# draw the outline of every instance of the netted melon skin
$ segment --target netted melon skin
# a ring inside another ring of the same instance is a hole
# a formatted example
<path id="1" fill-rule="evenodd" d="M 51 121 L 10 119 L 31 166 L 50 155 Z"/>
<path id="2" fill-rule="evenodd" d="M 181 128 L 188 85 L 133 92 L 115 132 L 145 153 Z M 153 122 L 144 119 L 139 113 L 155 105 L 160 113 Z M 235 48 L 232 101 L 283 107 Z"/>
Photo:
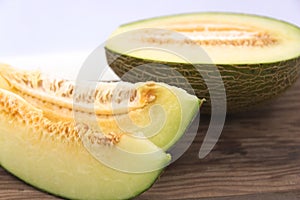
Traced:
<path id="1" fill-rule="evenodd" d="M 148 80 L 163 81 L 169 84 L 186 89 L 185 82 L 188 81 L 194 90 L 187 88 L 187 92 L 194 93 L 200 98 L 204 98 L 208 101 L 202 107 L 201 112 L 208 114 L 211 112 L 210 93 L 214 95 L 218 101 L 227 101 L 227 113 L 233 113 L 246 111 L 253 108 L 258 105 L 281 94 L 295 82 L 299 76 L 300 70 L 300 56 L 292 59 L 272 63 L 244 64 L 229 65 L 225 64 L 219 65 L 215 65 L 220 72 L 223 82 L 218 81 L 214 81 L 215 67 L 209 67 L 209 65 L 196 64 L 194 65 L 182 63 L 161 62 L 142 59 L 120 54 L 106 48 L 106 56 L 109 64 L 113 71 L 123 80 L 129 82 L 136 82 Z M 201 75 L 205 74 L 206 79 L 211 79 L 214 85 L 213 90 L 209 91 L 205 82 Z M 226 95 L 226 99 L 223 98 L 223 91 L 221 85 L 224 84 Z M 171 74 L 172 71 L 178 72 L 183 76 L 178 78 L 178 74 Z M 143 66 L 142 71 L 140 66 Z M 201 69 L 201 74 L 199 72 Z"/>

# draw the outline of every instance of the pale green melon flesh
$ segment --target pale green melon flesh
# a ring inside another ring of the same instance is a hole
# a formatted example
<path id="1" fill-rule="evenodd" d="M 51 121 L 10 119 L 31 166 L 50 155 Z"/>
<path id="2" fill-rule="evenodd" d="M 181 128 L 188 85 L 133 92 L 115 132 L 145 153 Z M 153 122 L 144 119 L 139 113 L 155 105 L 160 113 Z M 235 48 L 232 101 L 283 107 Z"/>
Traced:
<path id="1" fill-rule="evenodd" d="M 198 100 L 192 95 L 187 95 L 186 91 L 175 87 L 171 87 L 171 90 L 163 91 L 164 92 L 157 101 L 156 104 L 162 106 L 164 110 L 166 118 L 165 123 L 162 129 L 155 135 L 148 139 L 158 146 L 166 150 L 172 147 L 181 137 L 193 119 L 199 111 L 199 109 L 204 100 Z M 159 83 L 166 88 L 170 87 L 165 84 Z M 149 134 L 151 134 L 151 129 L 149 129 Z M 177 134 L 169 134 L 172 132 Z M 174 102 L 178 102 L 175 105 Z M 158 115 L 159 113 L 155 114 Z"/>

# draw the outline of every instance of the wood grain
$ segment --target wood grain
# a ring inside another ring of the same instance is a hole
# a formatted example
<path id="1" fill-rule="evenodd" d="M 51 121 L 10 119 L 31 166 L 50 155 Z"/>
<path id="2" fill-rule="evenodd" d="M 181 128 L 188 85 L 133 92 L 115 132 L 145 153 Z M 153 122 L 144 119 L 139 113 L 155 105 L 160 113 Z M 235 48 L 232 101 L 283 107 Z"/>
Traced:
<path id="1" fill-rule="evenodd" d="M 246 200 L 259 199 L 267 200 L 286 199 L 300 199 L 300 100 L 300 78 L 294 86 L 287 91 L 278 98 L 270 102 L 251 112 L 242 113 L 228 116 L 226 122 L 221 138 L 211 153 L 205 159 L 198 159 L 198 153 L 209 123 L 209 118 L 205 116 L 201 116 L 201 121 L 197 137 L 191 146 L 182 157 L 166 169 L 164 173 L 153 187 L 135 199 L 141 200 L 148 199 L 208 199 L 217 200 L 242 199 Z M 0 199 L 42 199 L 49 200 L 58 198 L 35 189 L 12 176 L 0 168 Z"/>

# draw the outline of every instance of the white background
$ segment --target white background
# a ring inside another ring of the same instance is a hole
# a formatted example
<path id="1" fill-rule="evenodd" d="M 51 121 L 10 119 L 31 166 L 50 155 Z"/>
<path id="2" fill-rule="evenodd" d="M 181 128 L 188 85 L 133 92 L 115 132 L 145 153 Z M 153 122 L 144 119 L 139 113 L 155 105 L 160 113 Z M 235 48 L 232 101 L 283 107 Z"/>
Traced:
<path id="1" fill-rule="evenodd" d="M 8 63 L 20 68 L 38 68 L 43 69 L 68 76 L 74 76 L 88 54 L 105 41 L 109 34 L 121 24 L 145 18 L 178 13 L 196 12 L 203 11 L 226 11 L 257 14 L 268 16 L 287 21 L 300 26 L 300 0 L 122 0 L 97 1 L 93 0 L 0 0 L 0 62 Z"/>

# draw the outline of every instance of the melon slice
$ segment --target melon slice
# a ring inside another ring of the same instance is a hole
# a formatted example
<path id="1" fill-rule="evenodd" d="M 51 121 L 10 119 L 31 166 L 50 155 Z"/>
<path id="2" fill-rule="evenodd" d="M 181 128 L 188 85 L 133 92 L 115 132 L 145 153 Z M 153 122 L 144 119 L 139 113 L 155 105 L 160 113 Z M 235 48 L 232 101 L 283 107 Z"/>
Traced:
<path id="1" fill-rule="evenodd" d="M 289 23 L 266 17 L 246 14 L 210 12 L 206 13 L 197 13 L 173 15 L 142 20 L 122 25 L 112 33 L 106 44 L 106 51 L 109 65 L 122 80 L 134 82 L 146 80 L 165 81 L 170 84 L 185 88 L 183 81 L 187 80 L 193 88 L 197 96 L 209 100 L 202 109 L 202 112 L 210 113 L 210 99 L 213 93 L 221 101 L 227 101 L 228 113 L 243 111 L 249 109 L 254 105 L 276 96 L 294 83 L 299 74 L 300 62 L 300 28 Z M 224 88 L 221 80 L 223 80 L 227 96 L 219 94 L 224 93 Z M 217 69 L 220 73 L 222 79 L 217 77 Z M 179 72 L 171 73 L 170 69 Z M 207 82 L 211 87 L 209 92 Z"/>
<path id="2" fill-rule="evenodd" d="M 169 164 L 171 156 L 164 152 L 179 139 L 198 110 L 200 101 L 195 97 L 177 88 L 162 84 L 152 82 L 135 84 L 127 84 L 117 87 L 115 83 L 97 84 L 94 89 L 88 88 L 81 92 L 70 92 L 75 90 L 75 84 L 70 81 L 50 78 L 38 72 L 17 70 L 2 64 L 0 71 L 0 165 L 10 172 L 31 185 L 56 195 L 73 199 L 126 199 L 134 197 L 149 188 L 159 176 L 163 168 Z M 112 97 L 115 95 L 124 99 Z M 151 136 L 151 130 L 156 133 Z M 90 99 L 94 107 L 89 104 Z M 188 104 L 181 107 L 181 103 Z"/>

